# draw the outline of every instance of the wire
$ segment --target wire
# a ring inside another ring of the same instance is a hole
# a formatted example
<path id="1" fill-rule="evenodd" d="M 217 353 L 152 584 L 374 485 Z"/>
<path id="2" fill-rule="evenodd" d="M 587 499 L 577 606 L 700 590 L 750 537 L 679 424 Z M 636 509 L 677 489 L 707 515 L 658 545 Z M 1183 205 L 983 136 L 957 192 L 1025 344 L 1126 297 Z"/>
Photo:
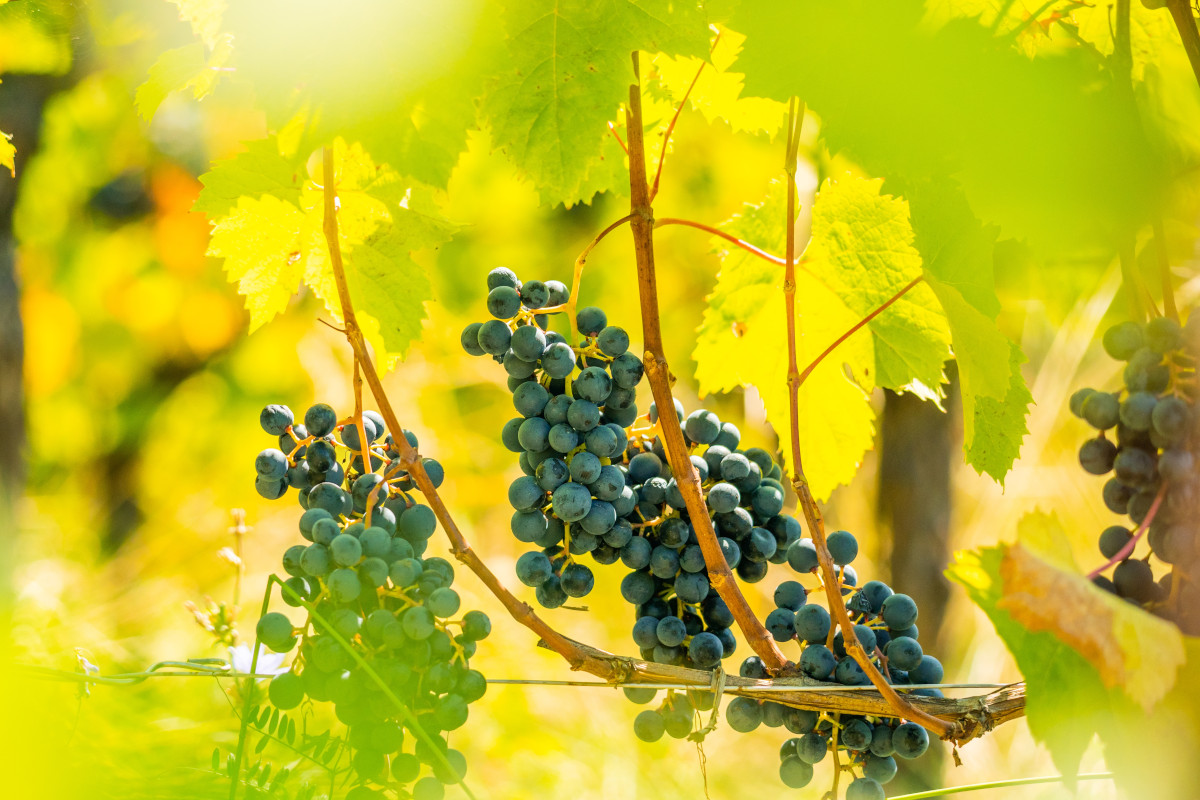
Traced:
<path id="1" fill-rule="evenodd" d="M 107 685 L 132 685 L 153 677 L 270 678 L 274 673 L 253 673 L 234 672 L 230 663 L 222 659 L 209 658 L 159 662 L 141 672 L 106 675 L 67 671 L 34 665 L 18 665 L 18 670 L 37 678 Z M 487 679 L 488 684 L 504 685 L 693 690 L 709 688 L 709 684 L 695 683 L 659 683 L 640 681 L 616 682 L 524 679 Z M 732 691 L 751 688 L 756 692 L 817 692 L 826 693 L 874 691 L 874 686 L 805 685 L 777 684 L 767 681 L 760 681 L 750 686 L 726 687 Z M 906 684 L 902 689 L 1002 689 L 1015 684 L 985 683 Z"/>

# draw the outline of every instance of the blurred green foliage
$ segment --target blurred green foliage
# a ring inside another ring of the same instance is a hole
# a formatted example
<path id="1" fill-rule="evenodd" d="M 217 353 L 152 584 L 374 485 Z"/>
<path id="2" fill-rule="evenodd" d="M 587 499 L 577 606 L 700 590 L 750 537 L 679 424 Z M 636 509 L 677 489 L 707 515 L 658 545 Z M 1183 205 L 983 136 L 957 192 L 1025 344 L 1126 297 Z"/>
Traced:
<path id="1" fill-rule="evenodd" d="M 627 212 L 619 188 L 621 149 L 612 135 L 585 142 L 603 165 L 549 194 L 529 180 L 531 152 L 511 151 L 517 136 L 476 128 L 475 91 L 512 57 L 497 48 L 495 9 L 456 4 L 467 25 L 430 11 L 412 26 L 413 4 L 396 4 L 382 17 L 353 15 L 331 39 L 326 4 L 237 3 L 229 23 L 248 55 L 238 68 L 264 88 L 256 97 L 238 81 L 213 80 L 197 92 L 171 92 L 141 117 L 133 97 L 165 53 L 201 41 L 205 51 L 174 83 L 223 66 L 216 3 L 110 0 L 76 7 L 18 1 L 0 4 L 0 73 L 64 73 L 63 86 L 43 111 L 41 140 L 22 165 L 15 224 L 25 337 L 29 476 L 15 534 L 12 661 L 76 671 L 82 655 L 106 673 L 140 669 L 157 660 L 228 655 L 184 604 L 238 603 L 240 625 L 250 628 L 264 581 L 293 537 L 297 507 L 263 501 L 253 492 L 252 458 L 264 444 L 256 413 L 267 402 L 352 408 L 349 353 L 318 297 L 302 289 L 284 313 L 247 336 L 248 314 L 215 259 L 205 257 L 210 224 L 194 207 L 203 170 L 273 132 L 301 151 L 330 131 L 355 133 L 381 161 L 414 165 L 405 176 L 446 189 L 436 197 L 439 214 L 463 227 L 442 249 L 413 255 L 432 285 L 421 337 L 387 382 L 398 415 L 447 469 L 444 498 L 481 556 L 505 579 L 516 557 L 502 488 L 519 470 L 495 434 L 511 412 L 499 372 L 461 352 L 457 330 L 480 315 L 486 271 L 503 264 L 528 277 L 569 279 L 575 257 L 600 228 Z M 1035 400 L 1021 456 L 1003 491 L 961 464 L 955 475 L 954 545 L 967 548 L 1010 536 L 1022 511 L 1040 503 L 1057 509 L 1075 554 L 1087 558 L 1102 517 L 1094 487 L 1073 463 L 1080 429 L 1061 412 L 1073 387 L 1109 382 L 1114 369 L 1089 342 L 1105 317 L 1123 314 L 1112 265 L 1114 238 L 1162 207 L 1182 300 L 1194 300 L 1195 181 L 1188 178 L 1200 152 L 1200 94 L 1164 15 L 1134 6 L 1134 93 L 1143 124 L 1136 126 L 1112 87 L 1090 78 L 1088 94 L 1072 94 L 1075 78 L 1113 48 L 1104 3 L 1041 6 L 1046 24 L 1020 16 L 1025 3 L 905 2 L 878 14 L 850 4 L 798 4 L 786 26 L 747 3 L 744 32 L 758 38 L 739 62 L 718 48 L 700 97 L 726 96 L 717 110 L 696 99 L 679 116 L 656 204 L 662 213 L 717 224 L 764 197 L 782 162 L 779 104 L 735 99 L 739 63 L 785 64 L 746 89 L 779 100 L 798 91 L 816 112 L 806 130 L 801 226 L 820 178 L 850 170 L 904 187 L 920 223 L 919 180 L 951 175 L 992 228 L 968 227 L 985 241 L 977 262 L 994 268 L 1000 308 L 976 303 L 1025 349 L 1023 373 Z M 13 797 L 224 797 L 228 784 L 210 769 L 213 746 L 227 753 L 237 737 L 230 685 L 203 678 L 158 678 L 130 687 L 78 687 L 0 674 L 7 717 L 0 738 Z M 666 797 L 735 797 L 777 792 L 775 739 L 719 729 L 706 743 L 706 774 L 689 743 L 638 744 L 629 733 L 635 708 L 607 688 L 493 687 L 454 744 L 469 756 L 471 782 L 481 796 Z M 678 394 L 689 408 L 699 404 L 692 350 L 720 264 L 706 235 L 679 226 L 656 231 L 662 321 Z M 497 627 L 477 657 L 491 677 L 564 678 L 563 664 L 509 618 L 482 587 L 464 578 L 464 604 L 487 610 Z M 1020 676 L 986 619 L 960 595 L 941 619 L 957 649 L 944 659 L 956 679 L 993 682 Z M 628 232 L 604 241 L 590 259 L 580 302 L 604 304 L 613 324 L 640 329 Z M 952 783 L 1040 773 L 1054 768 L 1020 722 L 969 746 Z M 575 638 L 622 652 L 629 634 L 614 576 L 604 572 L 588 602 L 593 612 L 548 611 L 550 622 Z M 853 484 L 835 491 L 826 516 L 867 535 L 864 570 L 880 572 L 891 544 L 870 518 L 875 470 L 869 455 Z M 643 71 L 662 82 L 647 91 L 652 150 L 699 61 L 643 56 Z M 756 391 L 739 389 L 703 401 L 742 428 L 749 443 L 776 448 Z M 587 113 L 612 120 L 628 74 L 605 75 L 605 99 Z M 320 120 L 304 116 L 310 100 L 291 91 L 300 76 L 332 107 Z M 1136 240 L 1139 268 L 1155 286 L 1154 247 L 1143 229 Z M 775 575 L 748 591 L 754 608 L 767 611 Z M 251 528 L 233 551 L 232 508 L 244 508 Z M 333 66 L 390 73 L 361 86 Z M 453 45 L 430 51 L 438 26 L 454 30 Z M 1078 796 L 1112 798 L 1112 787 L 1089 783 Z M 291 762 L 287 749 L 267 748 L 278 767 Z M 969 277 L 954 285 L 971 301 Z M 961 18 L 934 34 L 928 24 Z"/>

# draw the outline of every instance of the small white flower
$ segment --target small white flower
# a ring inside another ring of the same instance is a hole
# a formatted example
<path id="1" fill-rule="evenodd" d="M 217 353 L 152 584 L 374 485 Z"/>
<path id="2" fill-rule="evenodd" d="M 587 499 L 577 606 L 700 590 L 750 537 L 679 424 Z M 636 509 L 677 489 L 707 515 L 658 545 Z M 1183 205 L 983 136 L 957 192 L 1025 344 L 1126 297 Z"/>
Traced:
<path id="1" fill-rule="evenodd" d="M 288 667 L 281 666 L 286 654 L 273 653 L 260 644 L 255 674 L 262 677 L 270 677 L 290 671 Z M 235 647 L 228 648 L 232 670 L 238 674 L 250 674 L 253 658 L 251 648 L 246 644 L 240 644 Z"/>

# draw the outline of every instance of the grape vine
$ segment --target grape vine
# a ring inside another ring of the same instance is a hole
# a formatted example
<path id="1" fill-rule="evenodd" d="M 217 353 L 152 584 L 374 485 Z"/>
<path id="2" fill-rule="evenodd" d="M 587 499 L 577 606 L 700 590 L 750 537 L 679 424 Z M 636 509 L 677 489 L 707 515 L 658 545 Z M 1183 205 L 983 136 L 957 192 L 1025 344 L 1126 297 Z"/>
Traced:
<path id="1" fill-rule="evenodd" d="M 1187 576 L 1195 575 L 1200 561 L 1200 541 L 1191 517 L 1200 495 L 1196 479 L 1196 362 L 1200 337 L 1200 315 L 1190 314 L 1184 327 L 1171 317 L 1159 316 L 1144 324 L 1128 321 L 1112 326 L 1103 335 L 1103 348 L 1111 358 L 1124 363 L 1122 389 L 1115 392 L 1084 388 L 1070 396 L 1069 410 L 1099 432 L 1079 449 L 1079 463 L 1088 474 L 1109 477 L 1101 490 L 1105 508 L 1129 519 L 1133 527 L 1116 524 L 1102 530 L 1097 547 L 1106 562 L 1088 574 L 1097 586 L 1177 624 L 1187 635 L 1200 635 L 1200 586 Z M 1152 560 L 1170 568 L 1156 581 Z M 1143 537 L 1148 545 L 1145 556 L 1133 557 Z"/>
<path id="2" fill-rule="evenodd" d="M 401 787 L 416 800 L 439 800 L 445 784 L 461 783 L 467 769 L 463 755 L 426 731 L 450 732 L 466 723 L 469 705 L 485 695 L 485 676 L 469 667 L 477 646 L 492 631 L 489 617 L 478 610 L 460 614 L 461 600 L 452 587 L 455 569 L 445 558 L 423 555 L 438 523 L 432 509 L 414 499 L 415 483 L 400 463 L 394 436 L 378 413 L 369 410 L 341 421 L 332 407 L 319 403 L 305 411 L 301 424 L 286 405 L 268 405 L 259 417 L 263 431 L 278 437 L 278 447 L 265 449 L 255 458 L 256 490 L 267 499 L 278 499 L 294 488 L 303 511 L 298 523 L 299 535 L 310 543 L 292 545 L 283 554 L 282 600 L 309 613 L 300 627 L 278 610 L 264 614 L 256 625 L 257 639 L 278 654 L 298 650 L 289 670 L 271 679 L 267 697 L 279 711 L 290 711 L 305 702 L 331 702 L 337 719 L 349 727 L 354 770 L 360 782 L 349 797 L 377 797 L 373 787 Z M 440 464 L 428 458 L 421 463 L 436 487 L 444 479 Z M 384 689 L 401 705 L 400 709 L 383 702 Z M 417 447 L 415 433 L 401 431 L 410 446 Z M 405 727 L 416 739 L 406 748 Z"/>

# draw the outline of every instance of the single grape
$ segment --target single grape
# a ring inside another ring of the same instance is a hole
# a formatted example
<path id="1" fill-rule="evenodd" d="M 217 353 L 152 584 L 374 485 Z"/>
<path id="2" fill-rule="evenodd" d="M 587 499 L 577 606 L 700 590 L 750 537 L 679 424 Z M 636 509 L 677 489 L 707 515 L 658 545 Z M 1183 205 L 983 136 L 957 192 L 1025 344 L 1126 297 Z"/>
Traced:
<path id="1" fill-rule="evenodd" d="M 594 585 L 594 575 L 591 569 L 584 564 L 572 563 L 566 566 L 561 573 L 560 584 L 562 591 L 569 597 L 583 597 L 590 593 Z"/>
<path id="2" fill-rule="evenodd" d="M 1083 418 L 1091 425 L 1098 430 L 1104 431 L 1116 426 L 1119 421 L 1120 403 L 1116 396 L 1110 393 L 1102 392 L 1094 392 L 1083 401 L 1082 408 Z"/>
<path id="3" fill-rule="evenodd" d="M 310 435 L 320 438 L 332 433 L 337 423 L 337 415 L 333 408 L 326 404 L 318 403 L 310 407 L 305 413 L 304 424 Z"/>
<path id="4" fill-rule="evenodd" d="M 1156 395 L 1143 391 L 1131 392 L 1120 405 L 1119 417 L 1120 422 L 1132 430 L 1140 432 L 1149 430 L 1151 426 L 1151 419 L 1158 401 Z"/>
<path id="5" fill-rule="evenodd" d="M 724 648 L 719 638 L 711 632 L 701 632 L 692 638 L 688 646 L 688 654 L 695 666 L 701 669 L 706 669 L 716 666 L 723 656 Z"/>
<path id="6" fill-rule="evenodd" d="M 665 731 L 665 723 L 662 716 L 655 710 L 645 710 L 638 714 L 634 722 L 634 731 L 637 738 L 648 743 L 657 741 L 662 738 Z"/>
<path id="7" fill-rule="evenodd" d="M 1113 467 L 1117 479 L 1128 486 L 1139 487 L 1147 486 L 1153 482 L 1156 474 L 1156 468 L 1154 456 L 1144 450 L 1134 447 L 1120 449 L 1113 462 Z"/>
<path id="8" fill-rule="evenodd" d="M 600 308 L 589 306 L 578 310 L 576 317 L 576 322 L 579 333 L 585 336 L 597 336 L 607 325 L 607 319 L 605 314 Z"/>
<path id="9" fill-rule="evenodd" d="M 735 697 L 728 705 L 726 711 L 726 719 L 731 728 L 738 732 L 745 733 L 752 731 L 762 723 L 763 715 L 762 706 L 758 701 L 745 697 Z"/>
<path id="10" fill-rule="evenodd" d="M 891 743 L 896 755 L 902 758 L 909 759 L 919 757 L 927 750 L 929 742 L 927 730 L 911 722 L 905 722 L 893 729 Z"/>
<path id="11" fill-rule="evenodd" d="M 278 612 L 269 612 L 260 618 L 256 627 L 256 633 L 259 640 L 270 649 L 279 652 L 287 652 L 295 645 L 296 639 L 291 620 L 283 614 Z"/>
<path id="12" fill-rule="evenodd" d="M 918 618 L 918 607 L 911 597 L 905 594 L 898 593 L 890 596 L 883 602 L 881 610 L 883 620 L 892 630 L 901 630 L 913 626 Z"/>
<path id="13" fill-rule="evenodd" d="M 767 615 L 764 624 L 767 630 L 776 641 L 783 642 L 795 638 L 795 613 L 787 608 L 777 608 Z"/>
<path id="14" fill-rule="evenodd" d="M 1154 599 L 1157 592 L 1157 586 L 1154 581 L 1151 567 L 1144 561 L 1133 559 L 1127 559 L 1118 564 L 1114 571 L 1112 580 L 1119 595 L 1141 602 L 1147 602 Z"/>
<path id="15" fill-rule="evenodd" d="M 698 409 L 686 418 L 683 425 L 684 431 L 690 440 L 699 444 L 709 444 L 715 440 L 720 433 L 721 420 L 713 412 L 703 409 Z"/>
<path id="16" fill-rule="evenodd" d="M 1113 469 L 1114 462 L 1118 455 L 1118 449 L 1112 442 L 1101 437 L 1085 441 L 1079 452 L 1079 462 L 1086 472 L 1096 475 L 1105 475 Z"/>
<path id="17" fill-rule="evenodd" d="M 342 603 L 350 603 L 358 598 L 362 590 L 358 574 L 351 568 L 341 567 L 331 571 L 326 580 L 326 585 L 332 598 L 336 601 Z"/>
<path id="18" fill-rule="evenodd" d="M 796 746 L 796 751 L 798 758 L 811 765 L 818 763 L 825 757 L 829 748 L 829 738 L 817 732 L 811 732 L 799 737 L 799 741 Z"/>
<path id="19" fill-rule="evenodd" d="M 305 695 L 303 682 L 299 676 L 291 671 L 275 676 L 271 681 L 268 688 L 268 695 L 272 705 L 281 710 L 286 711 L 298 707 Z"/>
<path id="20" fill-rule="evenodd" d="M 879 782 L 869 777 L 861 777 L 853 780 L 847 788 L 845 796 L 846 800 L 885 800 L 885 791 Z"/>
<path id="21" fill-rule="evenodd" d="M 788 551 L 787 560 L 792 569 L 802 574 L 811 572 L 819 567 L 819 563 L 814 542 L 810 539 L 802 539 L 792 544 Z"/>
<path id="22" fill-rule="evenodd" d="M 915 668 L 908 671 L 909 680 L 914 684 L 936 684 L 941 682 L 944 676 L 944 670 L 939 660 L 929 655 L 923 655 L 919 665 Z"/>
<path id="23" fill-rule="evenodd" d="M 587 515 L 591 508 L 592 498 L 589 491 L 581 484 L 570 482 L 558 487 L 552 494 L 552 503 L 554 511 L 557 517 L 565 522 L 571 523 L 580 521 Z"/>
<path id="24" fill-rule="evenodd" d="M 521 284 L 515 273 L 511 270 L 505 267 L 496 267 L 491 270 L 487 277 L 487 288 L 491 290 L 501 286 L 505 286 L 513 288 L 519 288 Z"/>
<path id="25" fill-rule="evenodd" d="M 293 411 L 286 405 L 273 404 L 265 406 L 260 413 L 260 425 L 266 433 L 277 436 L 285 434 L 287 428 L 292 426 L 294 421 Z"/>
<path id="26" fill-rule="evenodd" d="M 780 584 L 776 589 L 773 596 L 774 601 L 777 608 L 788 609 L 794 612 L 799 610 L 801 606 L 805 605 L 807 597 L 807 591 L 802 584 L 796 581 L 788 580 Z"/>
<path id="27" fill-rule="evenodd" d="M 1161 354 L 1165 354 L 1182 346 L 1183 340 L 1182 329 L 1177 321 L 1168 317 L 1157 317 L 1147 322 L 1145 330 L 1145 344 L 1151 351 Z"/>
<path id="28" fill-rule="evenodd" d="M 805 787 L 811 782 L 814 772 L 812 765 L 795 756 L 790 756 L 781 761 L 779 772 L 781 782 L 789 788 L 798 789 Z"/>
<path id="29" fill-rule="evenodd" d="M 826 541 L 827 546 L 835 564 L 842 566 L 849 564 L 854 560 L 858 553 L 858 545 L 854 536 L 847 531 L 839 530 L 829 534 Z"/>

